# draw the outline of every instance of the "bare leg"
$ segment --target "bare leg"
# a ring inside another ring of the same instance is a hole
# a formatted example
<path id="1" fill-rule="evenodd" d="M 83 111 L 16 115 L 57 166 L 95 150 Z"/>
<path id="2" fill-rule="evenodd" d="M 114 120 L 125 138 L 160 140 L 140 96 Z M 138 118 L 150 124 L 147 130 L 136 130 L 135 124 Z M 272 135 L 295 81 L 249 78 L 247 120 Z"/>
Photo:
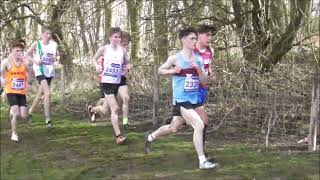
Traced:
<path id="1" fill-rule="evenodd" d="M 122 86 L 120 86 L 118 91 L 119 95 L 120 96 L 122 100 L 122 104 L 123 118 L 123 125 L 127 125 L 128 123 L 128 117 L 129 107 L 128 103 L 129 105 L 129 101 L 128 86 L 126 85 Z"/>
<path id="2" fill-rule="evenodd" d="M 194 129 L 193 140 L 196 151 L 199 157 L 204 155 L 203 144 L 203 131 L 204 125 L 200 117 L 195 110 L 191 109 L 185 109 L 184 107 L 180 107 L 181 112 L 182 116 L 193 128 Z"/>
<path id="3" fill-rule="evenodd" d="M 97 106 L 96 106 L 92 108 L 92 112 L 96 114 L 97 113 L 104 115 L 106 115 L 108 111 L 109 107 L 108 101 L 106 96 L 105 98 L 100 98 L 98 102 L 97 101 Z"/>
<path id="4" fill-rule="evenodd" d="M 41 87 L 43 92 L 44 92 L 44 111 L 46 119 L 46 122 L 50 122 L 51 120 L 51 111 L 50 107 L 51 95 L 51 91 L 50 86 L 49 86 L 47 81 L 46 80 L 42 80 L 40 84 Z"/>
<path id="5" fill-rule="evenodd" d="M 159 137 L 164 136 L 171 134 L 173 134 L 177 132 L 181 127 L 184 123 L 185 122 L 183 118 L 180 116 L 174 116 L 173 119 L 170 124 L 166 125 L 164 125 L 159 128 L 151 134 L 152 138 L 151 140 L 153 140 Z"/>
<path id="6" fill-rule="evenodd" d="M 31 106 L 29 110 L 29 114 L 32 114 L 34 110 L 37 106 L 39 103 L 41 99 L 41 97 L 43 93 L 42 88 L 39 86 L 36 96 L 33 101 Z"/>
<path id="7" fill-rule="evenodd" d="M 110 107 L 111 113 L 111 120 L 114 131 L 116 136 L 119 136 L 117 135 L 121 134 L 118 121 L 118 113 L 119 107 L 117 103 L 116 98 L 114 94 L 110 94 L 112 95 L 106 95 L 107 102 Z"/>
<path id="8" fill-rule="evenodd" d="M 13 105 L 15 106 L 11 106 L 10 110 L 11 116 L 12 114 L 11 118 L 12 116 L 11 121 L 11 125 L 12 133 L 15 133 L 16 135 L 17 131 L 17 121 L 20 116 L 20 112 L 19 107 L 18 105 Z"/>
<path id="9" fill-rule="evenodd" d="M 206 112 L 205 111 L 204 106 L 201 106 L 195 109 L 196 111 L 199 115 L 204 124 L 207 125 L 208 123 L 208 117 Z"/>

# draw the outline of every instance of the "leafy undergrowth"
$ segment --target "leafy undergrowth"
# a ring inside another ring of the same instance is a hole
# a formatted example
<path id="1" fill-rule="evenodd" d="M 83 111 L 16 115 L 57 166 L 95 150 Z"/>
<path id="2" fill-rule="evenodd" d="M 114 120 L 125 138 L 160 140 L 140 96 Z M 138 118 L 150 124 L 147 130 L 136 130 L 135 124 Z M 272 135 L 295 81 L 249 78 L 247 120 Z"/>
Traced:
<path id="1" fill-rule="evenodd" d="M 285 153 L 271 151 L 238 143 L 208 142 L 207 151 L 221 164 L 219 168 L 208 170 L 198 170 L 198 160 L 192 142 L 192 137 L 170 136 L 157 140 L 152 146 L 151 154 L 145 154 L 143 150 L 145 133 L 148 127 L 144 125 L 140 128 L 124 130 L 128 138 L 128 142 L 124 145 L 119 146 L 114 143 L 113 132 L 111 125 L 92 125 L 84 119 L 75 118 L 69 114 L 54 114 L 54 127 L 48 130 L 44 124 L 43 116 L 39 114 L 33 115 L 33 123 L 31 127 L 21 121 L 18 127 L 18 132 L 22 142 L 16 143 L 10 141 L 10 125 L 7 118 L 7 108 L 1 108 L 1 179 L 28 179 L 32 180 L 43 179 L 53 180 L 68 179 L 84 180 L 91 179 L 213 179 L 280 179 L 319 179 L 319 153 L 295 153 L 289 155 Z"/>

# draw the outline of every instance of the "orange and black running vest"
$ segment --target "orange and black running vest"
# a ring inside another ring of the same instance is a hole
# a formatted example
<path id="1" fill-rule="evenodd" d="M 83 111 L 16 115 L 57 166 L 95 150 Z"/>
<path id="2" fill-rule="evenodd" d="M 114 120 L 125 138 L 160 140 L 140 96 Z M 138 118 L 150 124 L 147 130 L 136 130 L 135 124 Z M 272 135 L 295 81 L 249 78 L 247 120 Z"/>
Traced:
<path id="1" fill-rule="evenodd" d="M 11 64 L 11 69 L 5 72 L 5 76 L 6 82 L 5 87 L 5 91 L 7 94 L 9 93 L 25 95 L 26 93 L 26 84 L 27 72 L 26 67 L 23 62 L 22 62 L 20 66 L 15 65 L 15 64 L 10 56 L 9 59 L 9 60 Z"/>

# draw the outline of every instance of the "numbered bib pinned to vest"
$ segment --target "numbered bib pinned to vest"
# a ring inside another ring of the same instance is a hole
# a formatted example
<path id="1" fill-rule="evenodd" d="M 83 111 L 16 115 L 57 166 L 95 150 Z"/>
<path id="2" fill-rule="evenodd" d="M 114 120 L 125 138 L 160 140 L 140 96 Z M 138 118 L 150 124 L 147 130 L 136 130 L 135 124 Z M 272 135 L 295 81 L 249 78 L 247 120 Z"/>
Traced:
<path id="1" fill-rule="evenodd" d="M 42 64 L 47 65 L 53 65 L 55 61 L 55 55 L 51 53 L 45 53 L 43 56 L 41 62 L 42 60 Z"/>
<path id="2" fill-rule="evenodd" d="M 199 87 L 199 77 L 197 76 L 192 76 L 192 74 L 186 74 L 186 76 L 184 86 L 184 90 L 187 91 L 197 91 Z"/>
<path id="3" fill-rule="evenodd" d="M 12 81 L 12 87 L 11 88 L 15 90 L 23 90 L 25 87 L 25 80 L 23 79 L 13 78 Z"/>

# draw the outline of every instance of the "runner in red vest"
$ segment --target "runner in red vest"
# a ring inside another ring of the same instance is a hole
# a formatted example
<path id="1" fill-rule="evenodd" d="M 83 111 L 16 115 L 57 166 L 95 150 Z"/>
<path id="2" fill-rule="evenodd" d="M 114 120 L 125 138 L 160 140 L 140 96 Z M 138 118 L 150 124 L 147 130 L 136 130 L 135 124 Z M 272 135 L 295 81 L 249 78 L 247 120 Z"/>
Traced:
<path id="1" fill-rule="evenodd" d="M 209 76 L 209 80 L 215 80 L 216 76 L 212 70 L 211 65 L 213 58 L 214 52 L 210 45 L 211 45 L 211 37 L 215 34 L 216 30 L 217 29 L 213 26 L 205 25 L 201 25 L 196 28 L 197 31 L 198 39 L 196 46 L 196 49 L 194 50 L 195 54 L 199 55 L 203 61 L 204 69 L 206 75 Z M 203 136 L 203 144 L 205 147 L 206 133 L 208 122 L 208 117 L 205 111 L 204 104 L 205 106 L 206 100 L 208 95 L 209 87 L 208 83 L 202 83 L 199 88 L 198 103 L 199 107 L 196 108 L 197 113 L 199 114 L 204 123 Z M 205 150 L 205 155 L 209 160 L 208 155 Z"/>

